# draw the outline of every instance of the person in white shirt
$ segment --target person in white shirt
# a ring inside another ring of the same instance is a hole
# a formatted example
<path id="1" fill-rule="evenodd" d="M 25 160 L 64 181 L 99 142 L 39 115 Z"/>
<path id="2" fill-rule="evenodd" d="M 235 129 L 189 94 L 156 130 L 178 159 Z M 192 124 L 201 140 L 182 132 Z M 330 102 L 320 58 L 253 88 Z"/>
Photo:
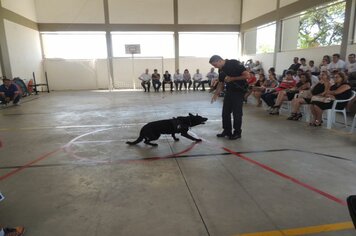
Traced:
<path id="1" fill-rule="evenodd" d="M 317 84 L 319 83 L 319 79 L 318 76 L 311 74 L 313 73 L 309 70 L 308 69 L 305 73 L 310 77 L 311 81 L 311 87 L 313 87 Z"/>
<path id="2" fill-rule="evenodd" d="M 197 69 L 195 74 L 193 76 L 193 91 L 198 90 L 198 88 L 199 88 L 201 84 L 202 86 L 202 91 L 205 91 L 205 83 L 209 83 L 208 82 L 207 80 L 203 80 L 203 76 L 202 75 L 199 71 L 199 69 Z"/>
<path id="3" fill-rule="evenodd" d="M 351 85 L 353 89 L 356 89 L 356 57 L 354 53 L 348 55 L 348 62 L 346 64 L 346 70 L 348 78 L 348 80 Z"/>
<path id="4" fill-rule="evenodd" d="M 144 92 L 150 92 L 151 80 L 151 75 L 149 73 L 149 69 L 147 69 L 146 68 L 145 73 L 141 74 L 141 76 L 137 79 L 140 79 L 142 81 L 141 84 L 144 89 Z M 146 87 L 147 84 L 147 89 Z"/>
<path id="5" fill-rule="evenodd" d="M 308 69 L 311 73 L 312 75 L 316 76 L 320 74 L 320 71 L 318 67 L 316 66 L 315 65 L 313 60 L 310 60 L 308 64 L 309 64 Z"/>
<path id="6" fill-rule="evenodd" d="M 260 61 L 256 60 L 256 61 L 253 67 L 249 67 L 251 68 L 251 72 L 252 70 L 256 75 L 260 69 L 261 71 L 262 69 L 262 64 L 261 66 Z"/>
<path id="7" fill-rule="evenodd" d="M 216 69 L 212 67 L 209 73 L 208 72 L 206 76 L 208 79 L 208 84 L 210 87 L 214 86 L 212 85 L 216 83 L 214 82 L 218 80 L 218 72 L 217 74 L 214 70 Z"/>
<path id="8" fill-rule="evenodd" d="M 297 73 L 293 75 L 293 78 L 296 82 L 297 84 L 300 80 L 301 73 L 302 74 L 305 72 L 301 69 L 299 69 L 295 72 Z"/>
<path id="9" fill-rule="evenodd" d="M 344 72 L 345 71 L 345 67 L 346 65 L 344 61 L 340 59 L 340 54 L 336 54 L 338 53 L 334 54 L 333 53 L 332 60 L 328 66 L 328 70 L 331 74 L 332 73 L 336 71 L 340 72 Z"/>
<path id="10" fill-rule="evenodd" d="M 306 63 L 306 59 L 305 58 L 301 58 L 300 61 L 301 65 L 300 65 L 299 69 L 303 70 L 303 72 L 307 71 L 308 69 L 308 65 Z"/>
<path id="11" fill-rule="evenodd" d="M 346 62 L 346 70 L 347 74 L 352 74 L 350 73 L 356 72 L 356 61 L 355 54 L 351 53 L 353 54 L 349 54 L 348 57 L 348 62 Z"/>
<path id="12" fill-rule="evenodd" d="M 173 81 L 175 85 L 176 89 L 177 92 L 178 90 L 178 86 L 180 91 L 182 89 L 183 81 L 183 74 L 179 73 L 179 69 L 177 69 L 175 74 L 173 76 Z"/>
<path id="13" fill-rule="evenodd" d="M 326 72 L 329 76 L 330 74 L 329 70 L 328 72 L 329 63 L 328 65 L 328 60 L 324 58 L 322 61 L 322 62 L 320 66 L 320 73 L 322 72 Z"/>

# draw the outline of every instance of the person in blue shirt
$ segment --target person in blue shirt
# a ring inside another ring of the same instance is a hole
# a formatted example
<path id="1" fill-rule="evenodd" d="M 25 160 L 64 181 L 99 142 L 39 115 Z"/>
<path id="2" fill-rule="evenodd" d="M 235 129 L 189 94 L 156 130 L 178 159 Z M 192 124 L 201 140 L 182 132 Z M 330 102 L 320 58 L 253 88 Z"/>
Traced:
<path id="1" fill-rule="evenodd" d="M 1 104 L 5 104 L 6 106 L 12 100 L 14 105 L 18 105 L 20 98 L 21 97 L 19 92 L 17 86 L 11 82 L 11 80 L 5 77 L 3 77 L 3 83 L 0 87 L 0 98 Z"/>

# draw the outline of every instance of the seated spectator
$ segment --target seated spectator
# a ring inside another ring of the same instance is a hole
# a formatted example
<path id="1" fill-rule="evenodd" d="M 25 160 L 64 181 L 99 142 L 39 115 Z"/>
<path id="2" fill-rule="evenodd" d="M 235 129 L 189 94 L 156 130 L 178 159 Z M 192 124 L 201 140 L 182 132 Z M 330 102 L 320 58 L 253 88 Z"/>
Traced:
<path id="1" fill-rule="evenodd" d="M 298 71 L 299 69 L 303 71 L 304 73 L 307 69 L 308 71 L 308 65 L 306 63 L 306 59 L 305 58 L 301 58 L 300 61 L 301 64 L 299 68 L 298 67 Z"/>
<path id="2" fill-rule="evenodd" d="M 15 228 L 5 227 L 1 227 L 0 225 L 0 236 L 22 236 L 24 233 L 25 229 L 23 226 L 13 227 Z"/>
<path id="3" fill-rule="evenodd" d="M 271 113 L 273 110 L 273 108 L 275 104 L 275 100 L 277 97 L 279 92 L 284 90 L 286 89 L 290 89 L 296 86 L 296 82 L 293 78 L 292 73 L 293 75 L 293 71 L 290 70 L 286 72 L 286 76 L 285 77 L 279 85 L 279 86 L 270 92 L 264 93 L 261 97 L 264 102 L 270 107 Z"/>
<path id="4" fill-rule="evenodd" d="M 328 70 L 329 64 L 327 59 L 323 59 L 320 66 L 320 72 L 326 71 L 328 74 L 329 76 L 330 74 Z"/>
<path id="5" fill-rule="evenodd" d="M 305 73 L 310 77 L 312 85 L 312 87 L 319 83 L 319 77 L 312 74 L 310 70 L 307 70 Z"/>
<path id="6" fill-rule="evenodd" d="M 261 74 L 265 75 L 264 70 L 261 68 L 262 69 L 258 69 L 256 74 L 255 75 L 257 79 L 258 79 L 258 78 Z"/>
<path id="7" fill-rule="evenodd" d="M 176 89 L 177 92 L 178 90 L 178 86 L 180 91 L 182 89 L 183 81 L 183 73 L 182 75 L 179 71 L 179 69 L 177 69 L 175 74 L 173 75 L 173 79 Z"/>
<path id="8" fill-rule="evenodd" d="M 216 69 L 213 67 L 212 67 L 209 73 L 208 72 L 206 76 L 208 79 L 208 83 L 209 87 L 212 87 L 212 83 L 213 84 L 215 85 L 216 81 L 218 81 L 218 72 L 217 74 L 214 70 Z"/>
<path id="9" fill-rule="evenodd" d="M 161 79 L 159 72 L 158 74 L 157 69 L 154 69 L 154 74 L 153 72 L 151 79 L 152 77 L 152 85 L 155 91 L 155 92 L 159 92 L 159 91 L 161 84 L 160 77 Z"/>
<path id="10" fill-rule="evenodd" d="M 187 83 L 188 85 L 188 89 L 189 91 L 192 84 L 191 75 L 192 74 L 190 74 L 188 69 L 185 69 L 183 75 L 183 83 L 186 91 L 187 89 Z"/>
<path id="11" fill-rule="evenodd" d="M 314 61 L 312 60 L 310 60 L 309 63 L 308 69 L 311 73 L 312 75 L 317 76 L 320 74 L 320 71 L 318 67 L 314 65 Z"/>
<path id="12" fill-rule="evenodd" d="M 142 75 L 138 78 L 143 82 L 141 82 L 141 86 L 144 88 L 144 92 L 150 92 L 151 80 L 151 75 L 149 73 L 149 69 L 147 69 L 146 68 L 145 73 L 141 74 Z"/>
<path id="13" fill-rule="evenodd" d="M 3 80 L 3 84 L 0 87 L 0 98 L 1 104 L 7 105 L 12 100 L 14 105 L 18 105 L 21 97 L 19 92 L 17 86 L 11 82 L 12 81 L 4 76 L 2 80 Z"/>
<path id="14" fill-rule="evenodd" d="M 248 102 L 247 101 L 248 96 L 252 93 L 252 88 L 255 84 L 257 82 L 257 78 L 255 77 L 255 73 L 252 71 L 250 71 L 249 74 L 249 78 L 247 80 L 248 87 L 247 91 L 244 96 L 244 102 Z"/>
<path id="15" fill-rule="evenodd" d="M 346 62 L 346 68 L 345 73 L 346 71 L 347 75 L 349 75 L 354 72 L 356 72 L 356 55 L 352 53 L 348 55 L 348 62 Z"/>
<path id="16" fill-rule="evenodd" d="M 323 95 L 322 100 L 318 99 L 316 100 L 312 96 L 310 109 L 313 116 L 312 122 L 309 124 L 312 126 L 321 126 L 322 120 L 322 114 L 324 110 L 331 109 L 333 104 L 333 100 L 344 100 L 349 98 L 352 96 L 352 92 L 350 84 L 348 84 L 346 75 L 342 72 L 337 72 L 335 75 L 335 84 L 330 87 L 330 89 L 326 88 L 322 95 Z M 337 104 L 336 109 L 341 109 L 339 110 L 346 108 L 347 102 Z"/>
<path id="17" fill-rule="evenodd" d="M 170 84 L 170 91 L 173 91 L 173 84 L 172 80 L 171 75 L 168 71 L 165 71 L 165 74 L 163 76 L 162 89 L 164 93 L 165 91 L 165 84 Z"/>
<path id="18" fill-rule="evenodd" d="M 258 107 L 262 105 L 261 97 L 262 93 L 264 93 L 266 88 L 268 88 L 273 85 L 272 84 L 272 83 L 267 84 L 267 80 L 265 78 L 264 74 L 261 74 L 259 77 L 259 78 L 252 88 L 252 94 L 255 98 L 257 102 L 257 105 Z M 275 78 L 274 79 L 274 80 L 276 83 L 274 87 L 276 86 L 277 82 Z"/>
<path id="19" fill-rule="evenodd" d="M 301 69 L 299 69 L 294 73 L 293 78 L 297 83 L 300 81 L 300 77 L 302 73 L 303 75 L 304 71 Z"/>
<path id="20" fill-rule="evenodd" d="M 289 70 L 293 70 L 295 72 L 298 70 L 301 65 L 298 61 L 299 61 L 299 58 L 298 57 L 294 57 L 293 62 L 288 69 Z"/>
<path id="21" fill-rule="evenodd" d="M 328 55 L 324 55 L 323 57 L 323 61 L 325 59 L 327 62 L 327 64 L 330 64 L 331 60 L 331 57 Z"/>
<path id="22" fill-rule="evenodd" d="M 197 69 L 195 74 L 193 76 L 193 91 L 198 90 L 198 88 L 199 88 L 201 84 L 202 86 L 202 91 L 205 91 L 205 84 L 209 82 L 207 80 L 203 80 L 203 77 L 199 70 L 200 69 Z"/>
<path id="23" fill-rule="evenodd" d="M 262 65 L 261 65 L 259 60 L 256 60 L 255 65 L 254 63 L 253 67 L 250 67 L 251 71 L 252 71 L 256 74 L 258 71 L 259 69 L 261 72 L 262 68 Z"/>
<path id="24" fill-rule="evenodd" d="M 241 62 L 241 64 L 245 66 L 247 68 L 251 68 L 255 66 L 255 62 L 254 64 L 253 59 L 250 59 L 246 61 L 246 63 Z"/>
<path id="25" fill-rule="evenodd" d="M 302 114 L 300 111 L 300 106 L 304 104 L 310 104 L 311 102 L 311 98 L 312 96 L 321 95 L 325 90 L 325 88 L 329 89 L 330 85 L 330 79 L 327 72 L 323 71 L 320 75 L 320 79 L 318 83 L 310 89 L 310 94 L 308 90 L 307 91 L 306 89 L 304 93 L 300 92 L 298 97 L 293 99 L 291 103 L 292 109 L 291 108 L 292 112 L 291 115 L 286 119 L 290 120 L 294 120 L 296 121 L 301 119 L 302 118 Z"/>
<path id="26" fill-rule="evenodd" d="M 356 64 L 355 53 L 354 55 L 353 53 L 348 55 L 348 62 L 346 64 L 346 71 L 348 78 L 348 80 L 353 90 L 356 90 Z"/>
<path id="27" fill-rule="evenodd" d="M 293 87 L 289 89 L 285 89 L 278 92 L 277 98 L 273 107 L 273 110 L 269 113 L 272 115 L 279 115 L 279 111 L 281 104 L 282 106 L 283 101 L 290 101 L 294 99 L 295 95 L 296 94 L 302 91 L 304 91 L 309 90 L 311 86 L 311 82 L 309 77 L 307 74 L 303 73 L 300 76 L 300 81 Z"/>
<path id="28" fill-rule="evenodd" d="M 275 68 L 274 67 L 270 67 L 268 71 L 269 74 L 271 74 L 275 73 Z"/>
<path id="29" fill-rule="evenodd" d="M 336 71 L 340 72 L 344 72 L 345 70 L 346 65 L 344 61 L 340 59 L 340 54 L 336 54 L 338 53 L 334 54 L 333 54 L 332 58 L 332 62 L 328 65 L 328 69 L 329 73 L 332 73 Z"/>

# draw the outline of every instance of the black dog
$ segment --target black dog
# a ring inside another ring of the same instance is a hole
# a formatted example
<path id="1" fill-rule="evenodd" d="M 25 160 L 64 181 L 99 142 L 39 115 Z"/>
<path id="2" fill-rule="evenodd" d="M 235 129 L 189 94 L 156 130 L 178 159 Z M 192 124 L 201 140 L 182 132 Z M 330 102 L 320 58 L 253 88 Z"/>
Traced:
<path id="1" fill-rule="evenodd" d="M 183 117 L 179 117 L 165 120 L 161 120 L 148 123 L 141 128 L 140 135 L 135 141 L 131 142 L 125 142 L 130 145 L 135 145 L 145 139 L 144 143 L 153 146 L 157 146 L 158 144 L 152 143 L 149 141 L 158 140 L 161 134 L 171 134 L 174 140 L 178 141 L 179 139 L 175 137 L 175 133 L 179 133 L 183 136 L 194 141 L 199 142 L 203 140 L 195 138 L 188 134 L 189 128 L 200 124 L 204 124 L 208 119 L 197 114 L 195 116 L 189 113 L 189 116 Z"/>

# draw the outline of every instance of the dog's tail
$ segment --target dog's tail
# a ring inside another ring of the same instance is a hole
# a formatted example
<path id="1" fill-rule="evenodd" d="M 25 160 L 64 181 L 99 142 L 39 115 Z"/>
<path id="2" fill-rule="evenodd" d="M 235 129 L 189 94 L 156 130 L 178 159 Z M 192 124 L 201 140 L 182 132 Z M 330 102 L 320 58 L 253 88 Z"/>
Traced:
<path id="1" fill-rule="evenodd" d="M 131 142 L 129 141 L 126 142 L 126 144 L 133 145 L 137 144 L 143 141 L 144 138 L 141 136 L 139 136 L 136 140 Z"/>

